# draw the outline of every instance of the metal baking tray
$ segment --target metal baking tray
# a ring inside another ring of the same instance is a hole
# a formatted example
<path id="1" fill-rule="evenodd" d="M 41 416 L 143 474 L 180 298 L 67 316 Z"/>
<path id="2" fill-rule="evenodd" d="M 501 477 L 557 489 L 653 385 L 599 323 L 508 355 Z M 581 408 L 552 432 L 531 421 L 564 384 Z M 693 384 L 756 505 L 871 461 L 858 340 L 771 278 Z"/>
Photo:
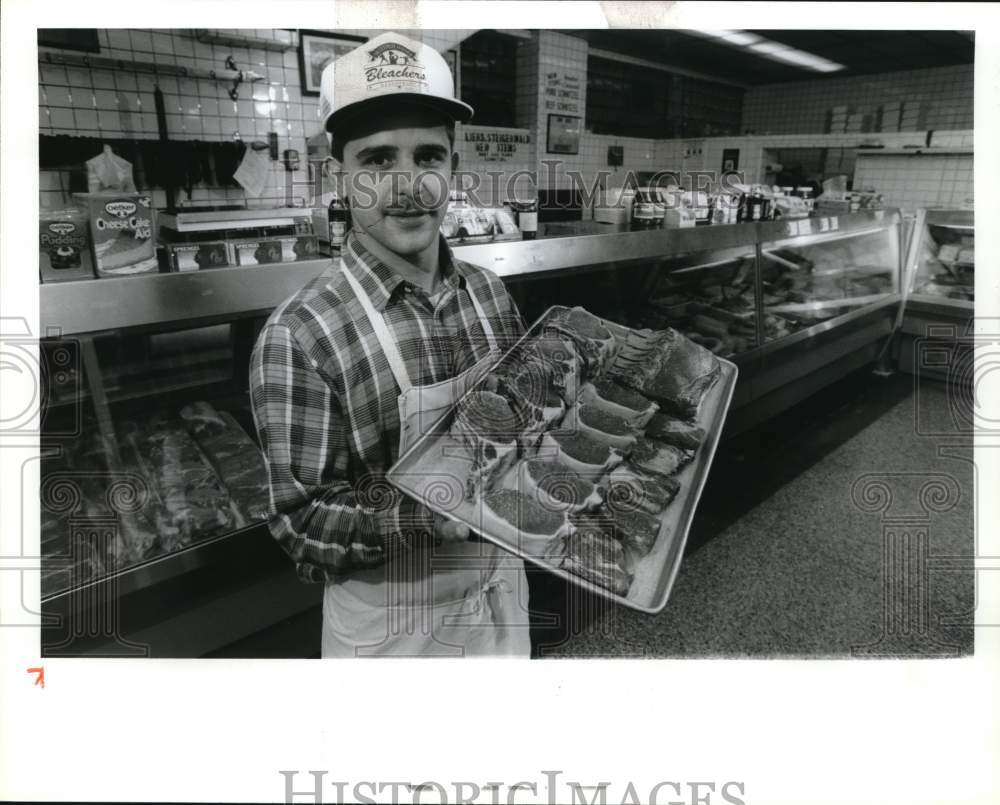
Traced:
<path id="1" fill-rule="evenodd" d="M 450 436 L 449 430 L 453 417 L 453 409 L 433 423 L 387 472 L 386 477 L 391 484 L 437 513 L 464 524 L 487 540 L 550 572 L 605 598 L 639 611 L 655 615 L 665 607 L 679 569 L 689 529 L 713 459 L 735 386 L 738 371 L 735 363 L 716 357 L 721 366 L 720 377 L 702 400 L 696 423 L 705 430 L 706 436 L 691 462 L 673 477 L 682 485 L 677 496 L 662 514 L 659 534 L 651 552 L 633 566 L 634 578 L 627 595 L 623 596 L 548 562 L 534 552 L 527 551 L 505 536 L 492 533 L 483 527 L 482 503 L 464 498 L 464 485 L 472 464 L 463 447 Z M 556 306 L 548 309 L 507 354 L 516 350 L 525 341 L 540 335 L 551 315 L 568 308 Z M 622 325 L 602 319 L 604 326 L 622 340 L 630 330 Z"/>

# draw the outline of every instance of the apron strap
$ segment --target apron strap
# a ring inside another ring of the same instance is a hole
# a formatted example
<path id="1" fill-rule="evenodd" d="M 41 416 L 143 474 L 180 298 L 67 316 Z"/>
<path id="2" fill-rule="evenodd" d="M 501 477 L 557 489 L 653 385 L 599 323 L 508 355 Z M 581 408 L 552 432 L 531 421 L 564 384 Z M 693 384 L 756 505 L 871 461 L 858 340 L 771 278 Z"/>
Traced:
<path id="1" fill-rule="evenodd" d="M 499 351 L 494 333 L 488 321 L 488 318 L 476 295 L 472 291 L 467 280 L 466 288 L 484 332 L 491 353 L 495 353 Z"/>
<path id="2" fill-rule="evenodd" d="M 408 393 L 413 386 L 396 342 L 389 329 L 385 318 L 375 310 L 368 295 L 359 282 L 347 268 L 342 258 L 340 267 L 359 300 L 372 327 L 402 394 Z"/>

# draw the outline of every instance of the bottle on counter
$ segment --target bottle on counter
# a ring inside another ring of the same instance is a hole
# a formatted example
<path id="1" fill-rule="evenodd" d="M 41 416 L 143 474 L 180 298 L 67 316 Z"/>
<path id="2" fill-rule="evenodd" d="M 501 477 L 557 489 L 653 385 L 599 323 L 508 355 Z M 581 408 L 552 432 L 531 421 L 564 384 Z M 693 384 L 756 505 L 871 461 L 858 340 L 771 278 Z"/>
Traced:
<path id="1" fill-rule="evenodd" d="M 657 224 L 653 201 L 649 198 L 647 190 L 641 189 L 636 191 L 634 202 L 632 206 L 631 229 L 649 229 L 654 228 Z"/>
<path id="2" fill-rule="evenodd" d="M 517 216 L 517 223 L 523 240 L 532 240 L 537 238 L 538 212 L 538 206 L 537 199 L 526 200 L 528 201 L 517 200 L 512 204 Z"/>
<path id="3" fill-rule="evenodd" d="M 815 202 L 812 196 L 813 188 L 808 186 L 801 186 L 796 188 L 795 194 L 802 198 L 807 210 L 810 215 L 813 211 Z"/>
<path id="4" fill-rule="evenodd" d="M 333 255 L 339 255 L 344 243 L 348 226 L 349 213 L 346 206 L 337 195 L 334 195 L 328 207 L 328 220 L 330 247 Z"/>

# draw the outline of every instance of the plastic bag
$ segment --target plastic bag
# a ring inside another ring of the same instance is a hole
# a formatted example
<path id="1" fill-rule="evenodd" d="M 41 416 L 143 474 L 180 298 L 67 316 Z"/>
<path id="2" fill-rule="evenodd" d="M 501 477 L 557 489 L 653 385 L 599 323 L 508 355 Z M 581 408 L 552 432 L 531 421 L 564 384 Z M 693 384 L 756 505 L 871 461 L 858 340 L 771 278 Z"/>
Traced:
<path id="1" fill-rule="evenodd" d="M 99 192 L 105 190 L 128 192 L 136 192 L 134 181 L 132 164 L 113 153 L 110 146 L 105 145 L 101 154 L 86 161 L 88 176 L 88 192 Z"/>

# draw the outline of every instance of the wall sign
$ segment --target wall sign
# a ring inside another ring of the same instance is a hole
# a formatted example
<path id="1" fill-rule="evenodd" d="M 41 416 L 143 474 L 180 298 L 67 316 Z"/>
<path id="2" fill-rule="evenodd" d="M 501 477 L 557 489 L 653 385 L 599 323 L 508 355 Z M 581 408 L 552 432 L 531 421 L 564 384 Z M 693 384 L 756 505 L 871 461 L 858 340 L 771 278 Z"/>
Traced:
<path id="1" fill-rule="evenodd" d="M 574 155 L 579 153 L 579 146 L 581 127 L 581 117 L 553 114 L 548 114 L 547 143 L 546 149 L 548 153 L 569 154 Z"/>
<path id="2" fill-rule="evenodd" d="M 722 157 L 722 172 L 738 171 L 739 159 L 739 149 L 724 149 Z"/>
<path id="3" fill-rule="evenodd" d="M 544 99 L 544 111 L 578 116 L 583 115 L 582 102 L 585 79 L 580 73 L 561 70 L 550 70 L 545 73 L 542 86 Z"/>
<path id="4" fill-rule="evenodd" d="M 500 129 L 498 130 L 463 130 L 463 137 L 464 141 L 471 144 L 474 149 L 476 159 L 485 162 L 518 162 L 527 160 L 526 151 L 531 142 L 531 135 L 526 132 L 519 132 Z"/>

